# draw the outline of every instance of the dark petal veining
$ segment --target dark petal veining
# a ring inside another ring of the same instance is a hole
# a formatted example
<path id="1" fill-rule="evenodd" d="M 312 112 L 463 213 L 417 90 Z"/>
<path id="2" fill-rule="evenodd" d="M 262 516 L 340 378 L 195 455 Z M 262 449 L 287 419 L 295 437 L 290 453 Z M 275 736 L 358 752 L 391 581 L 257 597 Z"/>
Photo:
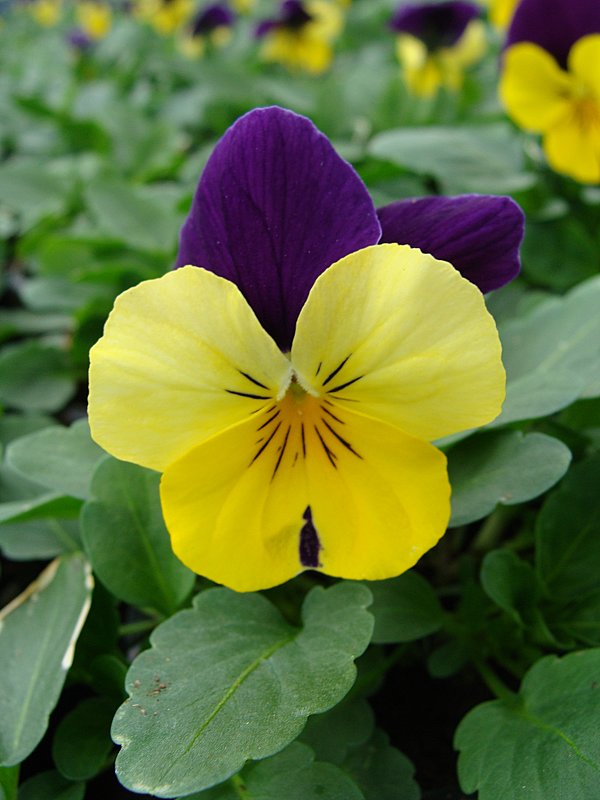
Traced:
<path id="1" fill-rule="evenodd" d="M 469 23 L 481 15 L 480 7 L 472 3 L 458 1 L 404 4 L 396 10 L 389 23 L 390 28 L 398 33 L 409 34 L 421 40 L 427 47 L 430 52 L 454 45 L 460 39 Z"/>
<path id="2" fill-rule="evenodd" d="M 315 568 L 319 566 L 319 554 L 321 547 L 317 532 L 312 519 L 312 513 L 309 505 L 303 514 L 303 518 L 305 522 L 300 533 L 299 550 L 300 562 L 305 567 L 311 567 Z"/>
<path id="3" fill-rule="evenodd" d="M 364 185 L 352 167 L 338 156 L 327 139 L 307 118 L 277 107 L 252 110 L 236 122 L 218 143 L 204 170 L 188 217 L 182 229 L 176 267 L 188 264 L 203 267 L 236 283 L 253 309 L 261 323 L 285 352 L 290 348 L 298 315 L 316 278 L 334 262 L 350 253 L 378 242 L 381 230 L 375 209 Z"/>
<path id="4" fill-rule="evenodd" d="M 400 201 L 379 209 L 378 213 L 382 227 L 382 242 L 408 244 L 452 264 L 465 277 L 485 292 L 498 288 L 513 279 L 520 270 L 519 247 L 524 233 L 524 215 L 518 205 L 508 197 L 477 195 L 465 195 L 454 197 L 431 197 Z"/>
<path id="5" fill-rule="evenodd" d="M 510 46 L 519 42 L 532 42 L 552 54 L 562 67 L 566 66 L 568 53 L 574 43 L 587 34 L 600 33 L 600 0 L 521 0 L 512 19 L 507 35 L 506 46 Z"/>

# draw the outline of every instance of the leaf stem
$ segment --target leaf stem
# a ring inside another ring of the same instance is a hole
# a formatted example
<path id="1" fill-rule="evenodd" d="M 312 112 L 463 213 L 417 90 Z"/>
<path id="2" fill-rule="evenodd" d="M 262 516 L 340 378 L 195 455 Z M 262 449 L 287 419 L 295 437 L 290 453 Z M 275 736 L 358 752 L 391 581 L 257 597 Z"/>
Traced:
<path id="1" fill-rule="evenodd" d="M 245 783 L 239 774 L 234 774 L 229 780 L 236 793 L 241 800 L 251 800 L 251 796 L 249 792 Z"/>
<path id="2" fill-rule="evenodd" d="M 135 622 L 122 624 L 118 628 L 118 634 L 119 638 L 138 634 L 153 630 L 159 623 L 161 619 L 155 618 L 140 620 Z"/>
<path id="3" fill-rule="evenodd" d="M 474 659 L 473 663 L 486 685 L 497 698 L 505 701 L 513 705 L 517 702 L 517 697 L 516 693 L 509 689 L 503 681 L 499 678 L 491 667 L 480 659 Z"/>
<path id="4" fill-rule="evenodd" d="M 480 528 L 472 544 L 472 550 L 478 553 L 485 553 L 493 549 L 497 546 L 507 523 L 514 514 L 514 509 L 503 506 L 500 506 L 487 518 Z"/>

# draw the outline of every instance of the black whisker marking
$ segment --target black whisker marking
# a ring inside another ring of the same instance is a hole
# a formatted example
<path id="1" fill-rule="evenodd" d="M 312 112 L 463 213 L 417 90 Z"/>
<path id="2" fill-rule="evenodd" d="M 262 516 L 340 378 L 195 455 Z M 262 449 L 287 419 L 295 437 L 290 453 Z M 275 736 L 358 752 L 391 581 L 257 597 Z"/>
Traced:
<path id="1" fill-rule="evenodd" d="M 257 452 L 250 463 L 250 465 L 253 464 L 262 453 L 272 440 L 281 425 L 281 420 L 273 430 L 268 438 Z"/>
<path id="2" fill-rule="evenodd" d="M 257 386 L 264 389 L 268 390 L 269 387 L 263 384 L 251 376 L 249 374 L 238 369 L 238 372 L 252 383 Z"/>
<path id="3" fill-rule="evenodd" d="M 262 425 L 257 428 L 257 432 L 263 429 L 275 419 L 276 419 L 279 414 L 279 410 L 276 410 L 274 414 L 271 415 Z"/>
<path id="4" fill-rule="evenodd" d="M 323 387 L 327 385 L 339 372 L 344 366 L 349 359 L 352 354 L 349 354 L 324 380 L 322 385 Z"/>
<path id="5" fill-rule="evenodd" d="M 332 434 L 337 438 L 340 443 L 346 447 L 349 451 L 362 460 L 363 460 L 362 456 L 355 450 L 349 442 L 339 435 L 331 425 L 324 419 L 321 419 L 323 423 Z"/>
<path id="6" fill-rule="evenodd" d="M 236 391 L 235 390 L 225 389 L 226 392 L 235 395 L 251 399 L 263 400 L 272 399 L 268 396 L 265 396 L 247 393 Z"/>
<path id="7" fill-rule="evenodd" d="M 315 374 L 315 377 L 318 376 L 320 371 L 322 367 L 322 363 L 324 362 L 320 361 Z"/>
<path id="8" fill-rule="evenodd" d="M 327 408 L 323 407 L 321 409 L 339 423 L 341 424 L 345 424 L 346 423 Z"/>
<path id="9" fill-rule="evenodd" d="M 271 481 L 273 480 L 278 470 L 282 460 L 287 444 L 291 428 L 291 425 L 289 425 L 287 430 L 282 444 L 280 448 L 280 452 L 271 477 Z"/>
<path id="10" fill-rule="evenodd" d="M 319 439 L 330 462 L 335 469 L 337 469 L 337 466 L 335 462 L 335 454 L 330 449 L 325 442 L 321 434 L 316 425 L 315 424 L 314 428 L 317 435 Z"/>
<path id="11" fill-rule="evenodd" d="M 304 423 L 301 423 L 301 432 L 302 450 L 303 458 L 306 458 L 306 447 L 305 434 Z"/>
<path id="12" fill-rule="evenodd" d="M 346 382 L 330 389 L 329 392 L 331 394 L 338 392 L 351 385 L 355 383 L 364 377 L 364 375 L 361 375 Z"/>

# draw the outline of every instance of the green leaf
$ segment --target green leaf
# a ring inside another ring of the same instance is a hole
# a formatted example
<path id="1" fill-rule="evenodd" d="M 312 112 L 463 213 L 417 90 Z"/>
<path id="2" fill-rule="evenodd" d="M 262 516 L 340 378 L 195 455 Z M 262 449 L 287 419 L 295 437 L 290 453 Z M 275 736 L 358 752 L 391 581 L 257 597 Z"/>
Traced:
<path id="1" fill-rule="evenodd" d="M 55 765 L 63 776 L 73 781 L 90 779 L 99 773 L 106 763 L 113 746 L 110 736 L 110 728 L 115 709 L 114 704 L 103 698 L 95 697 L 83 701 L 61 721 L 56 730 L 53 741 L 52 754 Z"/>
<path id="2" fill-rule="evenodd" d="M 522 250 L 522 255 L 524 272 L 533 284 L 550 287 L 561 293 L 576 284 L 593 276 L 598 272 L 598 261 L 597 246 L 582 222 L 573 214 L 568 214 L 562 218 L 540 221 L 528 219 Z"/>
<path id="3" fill-rule="evenodd" d="M 509 550 L 495 550 L 485 555 L 481 570 L 481 583 L 486 593 L 496 604 L 510 615 L 518 624 L 523 625 L 532 619 L 541 595 L 537 576 L 532 566 L 519 558 L 516 554 Z"/>
<path id="4" fill-rule="evenodd" d="M 416 172 L 434 176 L 448 193 L 493 192 L 500 194 L 528 188 L 535 180 L 534 176 L 524 172 L 521 145 L 509 124 L 501 123 L 455 127 L 437 126 L 400 128 L 383 132 L 373 137 L 368 148 L 370 155 L 387 160 Z"/>
<path id="5" fill-rule="evenodd" d="M 118 241 L 122 241 L 132 247 L 148 251 L 171 252 L 175 245 L 177 233 L 180 222 L 174 212 L 169 214 L 158 204 L 148 199 L 138 190 L 124 182 L 115 178 L 98 178 L 86 188 L 85 197 L 92 214 L 103 234 Z"/>
<path id="6" fill-rule="evenodd" d="M 204 792 L 190 796 L 188 800 L 271 800 L 280 800 L 284 797 L 288 800 L 364 800 L 364 796 L 348 775 L 333 764 L 317 762 L 310 748 L 298 742 L 294 742 L 280 753 L 255 764 L 250 764 L 237 776 L 230 779 L 227 783 Z"/>
<path id="7" fill-rule="evenodd" d="M 20 766 L 16 765 L 12 767 L 0 767 L 0 800 L 17 800 L 17 790 Z"/>
<path id="8" fill-rule="evenodd" d="M 73 783 L 61 776 L 58 772 L 52 771 L 48 771 L 39 774 L 25 782 L 19 789 L 18 800 L 83 800 L 85 792 L 85 784 L 81 783 Z"/>
<path id="9" fill-rule="evenodd" d="M 26 411 L 52 412 L 61 409 L 73 395 L 75 390 L 75 382 L 69 374 L 66 357 L 63 352 L 53 347 L 41 344 L 35 341 L 29 341 L 24 343 L 5 348 L 0 357 L 0 402 L 12 407 Z"/>
<path id="10" fill-rule="evenodd" d="M 65 206 L 65 188 L 64 183 L 39 166 L 23 162 L 9 161 L 3 163 L 0 167 L 0 205 L 5 205 L 18 215 L 22 229 L 28 229 L 44 217 L 60 213 Z"/>
<path id="11" fill-rule="evenodd" d="M 120 599 L 143 608 L 153 608 L 168 615 L 174 612 L 192 589 L 196 577 L 173 555 L 168 534 L 163 521 L 159 495 L 160 474 L 107 457 L 97 468 L 92 481 L 92 500 L 85 504 L 81 517 L 82 539 L 95 573 L 106 587 Z"/>
<path id="12" fill-rule="evenodd" d="M 600 739 L 598 731 L 598 719 L 600 715 L 600 649 L 572 653 L 562 658 L 551 656 L 543 658 L 528 671 L 514 702 L 496 700 L 478 705 L 462 720 L 456 732 L 455 747 L 460 750 L 458 770 L 461 787 L 466 794 L 477 791 L 479 800 L 584 800 L 596 797 L 600 783 Z"/>
<path id="13" fill-rule="evenodd" d="M 0 525 L 0 548 L 7 558 L 18 561 L 27 560 L 46 560 L 65 553 L 81 550 L 81 542 L 79 536 L 79 525 L 77 520 L 55 518 L 51 518 L 12 523 L 4 523 Z"/>
<path id="14" fill-rule="evenodd" d="M 415 768 L 411 761 L 401 752 L 390 745 L 387 735 L 382 730 L 376 730 L 370 740 L 350 754 L 343 764 L 343 768 L 353 779 L 363 793 L 365 800 L 419 800 L 421 794 L 418 786 L 414 779 Z"/>
<path id="15" fill-rule="evenodd" d="M 325 713 L 312 716 L 308 719 L 307 723 L 299 738 L 304 743 L 310 746 L 318 760 L 341 765 L 350 751 L 366 743 L 373 733 L 374 729 L 374 713 L 366 700 L 361 698 L 345 700 Z"/>
<path id="16" fill-rule="evenodd" d="M 131 697 L 117 712 L 113 725 L 113 739 L 123 747 L 117 759 L 117 776 L 128 789 L 164 797 L 182 796 L 215 785 L 240 770 L 246 760 L 271 756 L 298 736 L 309 715 L 326 711 L 342 699 L 357 677 L 353 660 L 366 649 L 372 630 L 372 617 L 365 609 L 371 601 L 370 591 L 358 584 L 340 583 L 327 590 L 316 588 L 308 594 L 303 607 L 303 628 L 291 627 L 265 597 L 255 594 L 240 595 L 226 589 L 210 589 L 195 597 L 193 609 L 180 612 L 157 628 L 151 636 L 151 649 L 142 653 L 132 664 L 126 684 Z"/>
<path id="17" fill-rule="evenodd" d="M 448 454 L 448 469 L 452 492 L 452 513 L 450 526 L 456 527 L 482 518 L 492 512 L 498 503 L 505 505 L 515 505 L 534 498 L 546 491 L 558 481 L 568 469 L 571 459 L 571 452 L 561 441 L 541 433 L 524 434 L 518 431 L 498 431 L 478 435 L 460 443 L 451 448 Z"/>
<path id="18" fill-rule="evenodd" d="M 579 285 L 564 297 L 555 297 L 536 305 L 528 315 L 510 320 L 499 327 L 503 348 L 503 359 L 507 374 L 507 393 L 502 413 L 489 427 L 495 427 L 509 422 L 546 416 L 565 407 L 584 394 L 590 382 L 590 370 L 595 368 L 600 358 L 600 276 Z"/>
<path id="19" fill-rule="evenodd" d="M 372 640 L 375 644 L 407 642 L 422 638 L 438 630 L 443 623 L 443 612 L 434 590 L 426 580 L 416 572 L 407 572 L 394 579 L 366 583 L 373 596 L 373 604 L 370 610 L 376 619 Z"/>
<path id="20" fill-rule="evenodd" d="M 600 561 L 600 505 L 598 501 L 598 491 L 600 484 L 600 452 L 591 458 L 573 467 L 559 488 L 548 497 L 537 519 L 536 532 L 536 560 L 538 572 L 549 596 L 556 602 L 570 601 L 598 591 L 598 565 Z"/>
<path id="21" fill-rule="evenodd" d="M 73 554 L 52 562 L 24 592 L 0 612 L 0 672 L 3 677 L 4 688 L 0 716 L 0 763 L 9 766 L 20 762 L 34 749 L 46 730 L 49 715 L 56 703 L 72 660 L 76 641 L 89 609 L 91 588 L 93 584 L 89 566 L 81 554 Z"/>
<path id="22" fill-rule="evenodd" d="M 83 499 L 90 497 L 89 486 L 93 473 L 99 461 L 104 455 L 104 451 L 91 440 L 87 420 L 80 420 L 69 428 L 53 427 L 31 434 L 12 443 L 7 450 L 7 462 L 12 468 L 26 477 L 61 494 Z"/>

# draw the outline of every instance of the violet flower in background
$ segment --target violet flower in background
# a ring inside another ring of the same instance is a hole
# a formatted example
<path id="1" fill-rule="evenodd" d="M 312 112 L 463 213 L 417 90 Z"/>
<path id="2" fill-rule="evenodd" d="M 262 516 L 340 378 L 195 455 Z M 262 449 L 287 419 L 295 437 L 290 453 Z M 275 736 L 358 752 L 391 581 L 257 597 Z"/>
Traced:
<path id="1" fill-rule="evenodd" d="M 186 27 L 181 43 L 181 47 L 184 53 L 192 57 L 198 57 L 203 55 L 208 45 L 212 45 L 216 47 L 222 47 L 230 41 L 236 16 L 226 2 L 219 2 L 210 4 L 199 9 L 191 19 Z"/>
<path id="2" fill-rule="evenodd" d="M 402 4 L 390 19 L 389 27 L 397 34 L 396 52 L 409 91 L 416 96 L 431 97 L 442 87 L 454 91 L 461 89 L 465 69 L 480 60 L 486 49 L 485 29 L 481 18 L 481 8 L 473 3 L 456 0 L 445 2 L 429 2 L 421 4 Z"/>

